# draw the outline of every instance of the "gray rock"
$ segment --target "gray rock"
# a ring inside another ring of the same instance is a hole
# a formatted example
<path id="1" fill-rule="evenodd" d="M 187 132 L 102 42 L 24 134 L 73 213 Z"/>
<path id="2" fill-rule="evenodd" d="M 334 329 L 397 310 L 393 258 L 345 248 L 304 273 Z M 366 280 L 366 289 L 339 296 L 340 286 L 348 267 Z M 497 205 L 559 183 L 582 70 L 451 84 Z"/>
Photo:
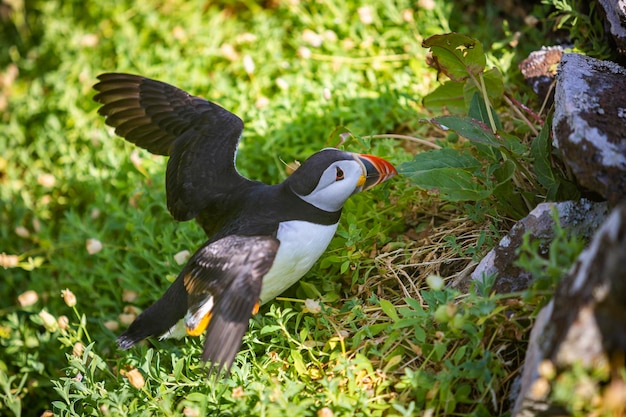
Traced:
<path id="1" fill-rule="evenodd" d="M 519 68 L 526 81 L 532 88 L 537 95 L 541 104 L 548 98 L 548 107 L 553 101 L 554 92 L 552 85 L 556 76 L 558 65 L 563 55 L 564 47 L 557 45 L 558 46 L 542 47 L 540 50 L 531 52 L 528 57 L 519 64 Z"/>
<path id="2" fill-rule="evenodd" d="M 614 40 L 617 52 L 622 55 L 626 55 L 626 0 L 598 0 L 598 4 L 600 5 L 600 9 L 603 13 L 607 30 Z"/>
<path id="3" fill-rule="evenodd" d="M 521 380 L 521 390 L 513 410 L 513 416 L 553 415 L 562 412 L 561 406 L 549 403 L 550 382 L 561 371 L 576 363 L 588 368 L 608 366 L 612 368 L 611 374 L 619 375 L 620 361 L 613 362 L 613 358 L 626 353 L 626 203 L 621 203 L 611 214 L 593 238 L 589 247 L 581 253 L 570 273 L 560 282 L 553 298 L 547 306 L 542 309 L 532 330 Z M 546 375 L 546 368 L 551 369 L 552 376 Z"/>
<path id="4" fill-rule="evenodd" d="M 554 146 L 560 150 L 564 162 L 570 169 L 582 186 L 603 196 L 613 206 L 626 197 L 626 69 L 614 63 L 595 59 L 577 54 L 565 53 L 562 58 L 558 73 L 555 97 L 555 111 L 553 120 Z"/>
<path id="5" fill-rule="evenodd" d="M 552 211 L 556 210 L 562 227 L 577 235 L 590 238 L 606 218 L 607 212 L 606 203 L 596 203 L 584 199 L 577 202 L 571 201 L 556 203 L 541 203 L 523 219 L 516 223 L 507 236 L 502 239 L 497 246 L 486 255 L 471 275 L 471 280 L 481 280 L 486 276 L 496 274 L 496 279 L 493 290 L 499 293 L 505 293 L 521 291 L 527 288 L 532 280 L 532 275 L 513 264 L 518 260 L 517 252 L 523 241 L 523 234 L 530 233 L 532 239 L 541 239 L 542 247 L 545 251 L 554 237 L 554 221 Z"/>

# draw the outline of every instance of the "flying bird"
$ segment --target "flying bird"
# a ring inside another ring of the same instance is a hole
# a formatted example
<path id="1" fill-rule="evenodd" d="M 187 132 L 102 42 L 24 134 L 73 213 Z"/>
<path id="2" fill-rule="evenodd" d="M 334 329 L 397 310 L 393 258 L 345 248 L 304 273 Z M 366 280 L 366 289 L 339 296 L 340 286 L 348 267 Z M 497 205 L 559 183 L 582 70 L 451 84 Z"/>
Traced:
<path id="1" fill-rule="evenodd" d="M 141 313 L 117 341 L 120 349 L 127 349 L 151 335 L 160 337 L 206 334 L 202 359 L 210 364 L 209 372 L 230 369 L 249 324 L 249 320 L 262 304 L 271 300 L 300 279 L 322 255 L 335 233 L 344 203 L 351 195 L 371 188 L 397 174 L 396 169 L 388 162 L 376 156 L 346 152 L 332 148 L 323 149 L 309 157 L 296 171 L 279 184 L 270 185 L 248 179 L 239 174 L 235 165 L 236 152 L 244 125 L 239 117 L 214 103 L 195 96 L 166 83 L 136 75 L 120 73 L 107 73 L 99 75 L 94 100 L 102 105 L 98 111 L 119 136 L 154 154 L 168 156 L 166 175 L 167 208 L 177 221 L 197 220 L 209 238 L 190 258 L 178 276 L 161 298 Z"/>

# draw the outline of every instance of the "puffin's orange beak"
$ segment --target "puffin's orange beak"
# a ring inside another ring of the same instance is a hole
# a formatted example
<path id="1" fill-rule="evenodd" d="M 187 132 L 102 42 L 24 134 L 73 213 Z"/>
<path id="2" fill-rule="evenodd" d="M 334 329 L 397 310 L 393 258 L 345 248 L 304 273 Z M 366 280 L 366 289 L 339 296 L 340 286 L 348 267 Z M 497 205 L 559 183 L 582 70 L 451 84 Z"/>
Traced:
<path id="1" fill-rule="evenodd" d="M 381 158 L 376 156 L 364 154 L 355 154 L 355 159 L 360 162 L 363 168 L 363 174 L 360 178 L 357 185 L 362 188 L 358 191 L 365 191 L 397 175 L 397 171 L 393 165 Z"/>

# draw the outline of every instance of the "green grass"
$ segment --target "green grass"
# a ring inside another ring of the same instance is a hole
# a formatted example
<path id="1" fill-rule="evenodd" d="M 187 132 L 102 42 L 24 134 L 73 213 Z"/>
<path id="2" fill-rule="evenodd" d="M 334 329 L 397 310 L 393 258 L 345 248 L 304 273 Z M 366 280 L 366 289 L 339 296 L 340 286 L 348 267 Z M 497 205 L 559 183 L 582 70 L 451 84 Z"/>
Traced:
<path id="1" fill-rule="evenodd" d="M 422 149 L 412 141 L 369 137 L 389 133 L 418 136 L 445 147 L 470 150 L 466 143 L 419 121 L 443 113 L 443 109 L 424 109 L 422 99 L 439 85 L 436 72 L 427 66 L 424 38 L 454 30 L 482 41 L 488 65 L 499 67 L 507 93 L 539 109 L 520 80 L 515 64 L 544 41 L 539 30 L 502 17 L 493 5 L 476 10 L 471 2 L 434 1 L 429 9 L 410 1 L 384 2 L 227 1 L 206 3 L 197 1 L 135 2 L 120 0 L 109 2 L 49 1 L 15 2 L 0 31 L 0 252 L 19 264 L 0 271 L 0 415 L 39 415 L 46 409 L 61 415 L 189 415 L 343 416 L 412 415 L 420 413 L 497 415 L 508 408 L 507 393 L 522 354 L 528 323 L 508 319 L 504 307 L 528 316 L 542 300 L 489 295 L 488 288 L 478 288 L 468 295 L 425 284 L 431 274 L 453 279 L 489 249 L 509 223 L 492 205 L 450 202 L 398 178 L 348 201 L 335 241 L 311 273 L 253 319 L 229 379 L 208 382 L 200 358 L 201 339 L 145 343 L 126 352 L 116 350 L 115 339 L 125 328 L 125 318 L 156 301 L 181 268 L 173 257 L 182 250 L 193 251 L 205 238 L 195 223 L 174 223 L 165 207 L 164 162 L 114 136 L 96 112 L 92 87 L 98 74 L 110 71 L 131 72 L 157 78 L 224 105 L 244 119 L 246 127 L 238 156 L 238 169 L 251 178 L 275 183 L 287 177 L 286 163 L 301 160 L 322 147 L 339 145 L 345 132 L 351 134 L 342 146 L 350 151 L 375 153 L 400 166 Z M 531 136 L 528 127 L 498 103 L 503 126 L 527 144 Z M 31 289 L 39 296 L 33 305 L 21 306 L 17 298 Z M 77 296 L 76 307 L 67 306 L 60 294 L 67 287 Z M 102 250 L 89 255 L 86 245 L 89 238 L 102 242 Z M 126 375 L 137 368 L 146 384 L 132 383 Z M 306 310 L 305 299 L 319 301 L 321 312 Z M 69 324 L 48 323 L 42 309 Z M 547 6 L 534 10 L 539 17 L 549 15 Z M 518 29 L 523 42 L 514 43 Z"/>

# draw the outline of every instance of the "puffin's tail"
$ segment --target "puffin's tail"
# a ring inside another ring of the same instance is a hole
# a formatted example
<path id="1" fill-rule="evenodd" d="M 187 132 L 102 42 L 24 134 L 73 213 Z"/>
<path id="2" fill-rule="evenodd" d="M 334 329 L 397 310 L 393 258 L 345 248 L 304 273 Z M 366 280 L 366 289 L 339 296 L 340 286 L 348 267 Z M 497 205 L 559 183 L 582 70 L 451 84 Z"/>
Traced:
<path id="1" fill-rule="evenodd" d="M 147 337 L 163 335 L 181 320 L 185 315 L 187 308 L 187 295 L 181 274 L 168 289 L 161 298 L 140 314 L 125 332 L 118 337 L 117 342 L 119 348 L 126 350 Z"/>

